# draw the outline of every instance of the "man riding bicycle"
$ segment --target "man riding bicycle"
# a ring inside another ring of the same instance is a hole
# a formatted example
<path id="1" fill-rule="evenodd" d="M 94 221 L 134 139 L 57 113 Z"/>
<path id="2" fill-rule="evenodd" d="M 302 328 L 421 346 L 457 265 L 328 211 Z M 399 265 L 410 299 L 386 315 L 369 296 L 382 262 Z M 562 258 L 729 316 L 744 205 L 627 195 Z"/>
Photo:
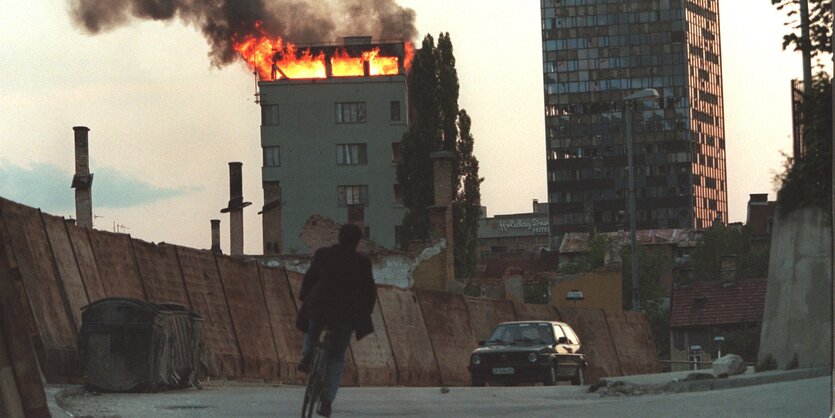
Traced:
<path id="1" fill-rule="evenodd" d="M 331 415 L 332 404 L 340 383 L 344 367 L 345 353 L 349 344 L 352 332 L 356 331 L 357 341 L 374 331 L 371 316 L 376 300 L 376 290 L 369 258 L 355 251 L 364 233 L 357 225 L 347 224 L 340 227 L 338 244 L 328 247 L 321 248 L 315 252 L 312 262 L 304 277 L 299 297 L 303 302 L 298 314 L 296 325 L 305 335 L 302 351 L 302 360 L 298 367 L 300 371 L 307 373 L 311 366 L 313 348 L 325 326 L 333 331 L 333 342 L 325 375 L 325 390 L 322 396 L 318 414 L 327 417 Z"/>

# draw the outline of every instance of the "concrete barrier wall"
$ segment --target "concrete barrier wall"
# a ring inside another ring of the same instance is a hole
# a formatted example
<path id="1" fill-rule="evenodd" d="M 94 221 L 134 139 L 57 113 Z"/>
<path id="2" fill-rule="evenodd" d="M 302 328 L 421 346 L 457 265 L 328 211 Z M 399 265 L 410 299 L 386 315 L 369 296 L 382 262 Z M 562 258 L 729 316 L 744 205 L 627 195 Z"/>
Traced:
<path id="1" fill-rule="evenodd" d="M 99 273 L 96 260 L 86 227 L 85 228 L 73 225 L 67 225 L 66 229 L 71 242 L 77 265 L 79 271 L 90 303 L 107 297 L 106 291 L 103 282 Z"/>
<path id="2" fill-rule="evenodd" d="M 171 302 L 180 304 L 190 308 L 190 302 L 185 287 L 175 248 L 170 245 L 157 245 L 133 238 L 131 243 L 148 301 L 155 303 L 164 303 Z"/>
<path id="3" fill-rule="evenodd" d="M 549 305 L 518 303 L 514 303 L 515 310 L 518 320 L 522 321 L 545 320 L 562 321 L 562 318 L 554 306 Z"/>
<path id="4" fill-rule="evenodd" d="M 296 328 L 295 323 L 297 308 L 284 269 L 259 266 L 259 271 L 262 282 L 262 286 L 273 334 L 273 341 L 277 351 L 280 382 L 290 384 L 305 384 L 305 375 L 297 372 L 296 367 L 301 359 L 301 350 L 304 334 Z"/>
<path id="5" fill-rule="evenodd" d="M 19 319 L 34 337 L 34 345 L 46 376 L 53 382 L 61 382 L 79 374 L 76 335 L 81 307 L 104 297 L 130 297 L 159 302 L 179 302 L 202 316 L 207 372 L 209 377 L 260 379 L 296 384 L 304 381 L 294 370 L 300 356 L 302 335 L 294 326 L 303 274 L 280 268 L 261 267 L 254 262 L 173 245 L 155 245 L 123 235 L 67 225 L 62 218 L 41 214 L 38 210 L 0 199 L 0 222 L 5 225 L 28 309 Z M 359 342 L 353 339 L 347 355 L 343 385 L 466 385 L 469 381 L 466 365 L 477 341 L 486 338 L 497 323 L 515 320 L 562 320 L 572 325 L 579 334 L 591 364 L 587 379 L 631 373 L 647 373 L 659 370 L 646 320 L 633 314 L 604 314 L 603 310 L 563 308 L 472 298 L 436 291 L 417 291 L 378 285 L 378 302 L 373 317 L 376 332 Z"/>
<path id="6" fill-rule="evenodd" d="M 437 291 L 421 290 L 415 290 L 427 328 L 434 352 L 440 368 L 441 380 L 444 385 L 469 385 L 469 373 L 466 368 L 468 364 L 471 351 L 478 345 L 470 327 L 466 303 L 461 295 Z"/>
<path id="7" fill-rule="evenodd" d="M 71 317 L 77 330 L 81 328 L 81 308 L 89 304 L 89 300 L 69 237 L 67 233 L 66 224 L 63 218 L 42 214 L 44 225 L 53 254 L 61 286 L 65 293 Z"/>
<path id="8" fill-rule="evenodd" d="M 593 382 L 602 377 L 623 375 L 621 365 L 618 358 L 605 316 L 602 310 L 589 308 L 576 308 L 558 307 L 558 311 L 564 322 L 568 323 L 577 334 L 582 344 L 581 350 L 585 353 L 589 366 L 585 372 L 586 381 Z"/>
<path id="9" fill-rule="evenodd" d="M 644 315 L 633 312 L 604 312 L 611 338 L 615 343 L 616 355 L 621 366 L 623 375 L 627 375 L 657 373 L 661 373 L 661 363 L 656 351 L 649 323 Z"/>
<path id="10" fill-rule="evenodd" d="M 192 309 L 203 318 L 203 335 L 206 352 L 207 371 L 208 376 L 233 379 L 242 376 L 243 361 L 238 344 L 236 331 L 232 322 L 224 290 L 214 257 L 210 252 L 198 250 L 177 246 L 176 251 L 191 305 Z"/>
<path id="11" fill-rule="evenodd" d="M 130 235 L 112 233 L 103 231 L 88 229 L 89 238 L 94 252 L 99 274 L 107 297 L 122 297 L 146 300 L 147 296 L 145 292 L 130 243 Z"/>
<path id="12" fill-rule="evenodd" d="M 378 299 L 396 364 L 398 376 L 398 384 L 404 386 L 433 386 L 441 384 L 440 370 L 434 354 L 428 331 L 415 293 L 411 290 L 406 290 L 388 286 L 378 286 Z"/>
<path id="13" fill-rule="evenodd" d="M 518 320 L 512 301 L 502 300 L 493 300 L 469 297 L 465 297 L 470 324 L 474 337 L 479 341 L 485 340 L 490 334 L 498 323 Z"/>
<path id="14" fill-rule="evenodd" d="M 397 384 L 397 373 L 396 364 L 388 336 L 387 328 L 383 318 L 381 309 L 378 302 L 372 314 L 372 319 L 375 331 L 358 342 L 356 336 L 352 337 L 351 347 L 357 370 L 359 386 L 388 386 Z"/>
<path id="15" fill-rule="evenodd" d="M 833 314 L 831 302 L 833 262 L 832 247 L 832 223 L 828 212 L 818 208 L 801 208 L 783 217 L 779 216 L 775 218 L 771 242 L 766 300 L 758 356 L 761 360 L 770 354 L 776 361 L 779 368 L 786 368 L 796 355 L 799 367 L 831 367 Z"/>
<path id="16" fill-rule="evenodd" d="M 80 372 L 77 350 L 76 329 L 61 287 L 50 244 L 38 210 L 7 201 L 2 201 L 0 207 L 6 226 L 15 263 L 19 270 L 30 311 L 25 313 L 21 312 L 20 317 L 27 317 L 26 321 L 30 328 L 30 334 L 35 338 L 34 345 L 41 361 L 47 378 L 54 380 L 63 380 L 67 377 L 78 376 Z"/>
<path id="17" fill-rule="evenodd" d="M 257 265 L 251 262 L 247 262 L 230 257 L 221 256 L 216 258 L 218 268 L 237 337 L 243 360 L 243 377 L 257 379 L 278 380 L 278 360 L 269 316 L 262 291 Z"/>

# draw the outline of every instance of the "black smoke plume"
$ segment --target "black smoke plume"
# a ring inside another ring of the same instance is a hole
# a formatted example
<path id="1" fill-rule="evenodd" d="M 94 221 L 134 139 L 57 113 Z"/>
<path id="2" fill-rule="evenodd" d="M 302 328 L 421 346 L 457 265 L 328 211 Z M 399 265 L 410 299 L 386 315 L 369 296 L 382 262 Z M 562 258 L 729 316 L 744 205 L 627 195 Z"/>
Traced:
<path id="1" fill-rule="evenodd" d="M 177 18 L 200 29 L 210 46 L 209 56 L 214 65 L 220 66 L 233 62 L 237 57 L 232 42 L 249 34 L 260 35 L 256 28 L 256 22 L 260 21 L 262 30 L 269 36 L 277 36 L 294 43 L 333 42 L 340 36 L 370 35 L 383 39 L 396 39 L 413 40 L 417 33 L 414 24 L 415 14 L 412 9 L 401 7 L 393 0 L 122 0 L 68 0 L 70 14 L 74 22 L 91 34 L 97 34 L 125 25 L 134 19 L 167 21 Z"/>

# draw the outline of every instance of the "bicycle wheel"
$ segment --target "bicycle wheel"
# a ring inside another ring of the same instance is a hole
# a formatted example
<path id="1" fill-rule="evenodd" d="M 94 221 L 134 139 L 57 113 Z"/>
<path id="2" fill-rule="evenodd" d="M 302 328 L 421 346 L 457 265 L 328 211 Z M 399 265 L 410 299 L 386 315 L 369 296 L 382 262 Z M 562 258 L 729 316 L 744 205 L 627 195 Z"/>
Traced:
<path id="1" fill-rule="evenodd" d="M 311 368 L 308 374 L 304 397 L 304 402 L 302 408 L 302 418 L 312 418 L 313 408 L 317 401 L 319 396 L 318 381 L 320 357 L 319 354 L 320 350 L 317 346 L 312 354 L 314 360 Z"/>
<path id="2" fill-rule="evenodd" d="M 325 387 L 325 374 L 327 366 L 327 350 L 322 347 L 315 349 L 313 366 L 310 372 L 305 393 L 304 402 L 302 410 L 302 418 L 312 418 L 316 406 L 319 402 Z"/>

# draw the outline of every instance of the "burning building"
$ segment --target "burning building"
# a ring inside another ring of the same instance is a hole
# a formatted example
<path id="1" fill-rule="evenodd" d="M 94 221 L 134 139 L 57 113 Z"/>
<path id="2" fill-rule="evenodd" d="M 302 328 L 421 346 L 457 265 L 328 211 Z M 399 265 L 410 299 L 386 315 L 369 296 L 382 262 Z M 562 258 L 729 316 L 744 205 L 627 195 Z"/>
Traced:
<path id="1" fill-rule="evenodd" d="M 259 75 L 259 101 L 262 113 L 261 140 L 263 151 L 262 177 L 264 194 L 263 220 L 264 254 L 286 254 L 309 251 L 299 235 L 310 215 L 321 215 L 343 223 L 355 223 L 364 227 L 367 237 L 390 249 L 396 243 L 395 232 L 405 213 L 396 179 L 396 170 L 400 141 L 407 127 L 407 97 L 406 72 L 413 52 L 409 42 L 373 42 L 371 37 L 345 37 L 341 43 L 298 46 L 249 37 L 235 47 Z"/>

